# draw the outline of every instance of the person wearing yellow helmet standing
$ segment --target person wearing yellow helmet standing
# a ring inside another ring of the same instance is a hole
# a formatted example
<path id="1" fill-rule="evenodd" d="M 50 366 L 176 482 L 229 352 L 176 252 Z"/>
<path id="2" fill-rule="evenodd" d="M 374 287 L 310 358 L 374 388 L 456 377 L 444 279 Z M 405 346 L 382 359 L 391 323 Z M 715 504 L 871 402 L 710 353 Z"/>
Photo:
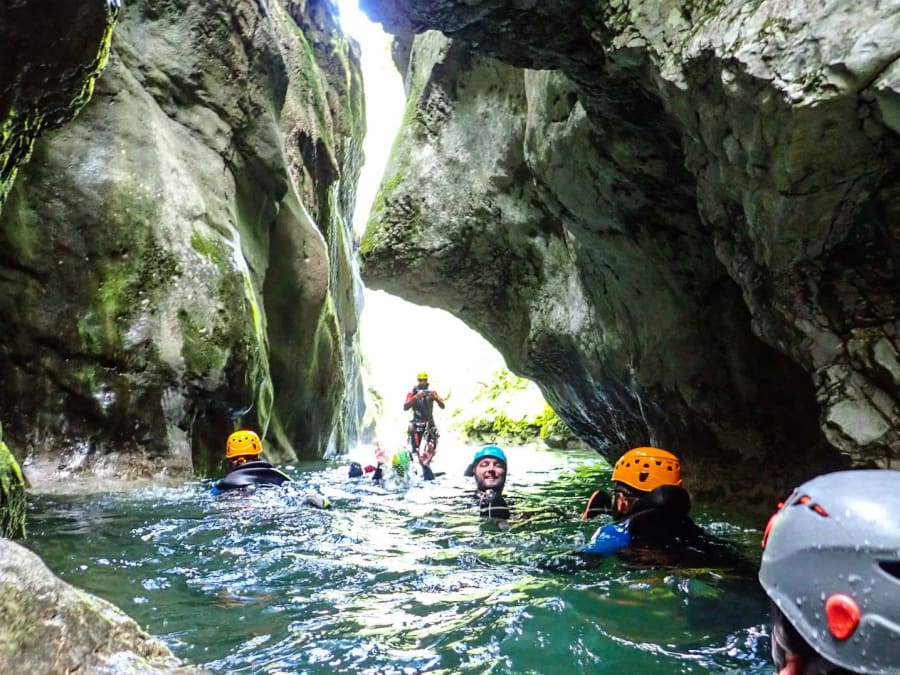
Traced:
<path id="1" fill-rule="evenodd" d="M 446 406 L 443 398 L 435 391 L 430 389 L 427 372 L 418 372 L 416 385 L 407 394 L 403 407 L 404 411 L 412 410 L 413 416 L 408 426 L 408 436 L 411 452 L 418 457 L 422 466 L 428 466 L 435 452 L 439 435 L 433 416 L 433 407 L 435 403 L 442 409 Z M 418 452 L 424 434 L 428 442 L 422 453 Z"/>
<path id="2" fill-rule="evenodd" d="M 586 546 L 581 549 L 582 553 L 607 555 L 634 544 L 648 544 L 652 546 L 665 546 L 682 543 L 702 537 L 702 531 L 689 516 L 690 498 L 683 486 L 680 460 L 672 453 L 660 448 L 640 447 L 629 450 L 615 464 L 612 476 L 614 493 L 612 497 L 600 489 L 591 495 L 581 519 L 585 520 L 604 513 L 611 513 L 615 521 L 599 528 Z"/>

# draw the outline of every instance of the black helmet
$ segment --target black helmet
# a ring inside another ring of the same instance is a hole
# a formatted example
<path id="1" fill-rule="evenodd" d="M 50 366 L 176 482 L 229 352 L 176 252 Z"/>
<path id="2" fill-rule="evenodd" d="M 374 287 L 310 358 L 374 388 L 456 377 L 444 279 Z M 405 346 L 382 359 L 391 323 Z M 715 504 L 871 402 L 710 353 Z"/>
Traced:
<path id="1" fill-rule="evenodd" d="M 900 673 L 900 472 L 888 470 L 861 470 L 836 472 L 818 477 L 798 487 L 783 506 L 770 520 L 763 541 L 764 551 L 758 579 L 768 595 L 796 631 L 816 652 L 829 661 L 853 672 L 884 675 Z"/>

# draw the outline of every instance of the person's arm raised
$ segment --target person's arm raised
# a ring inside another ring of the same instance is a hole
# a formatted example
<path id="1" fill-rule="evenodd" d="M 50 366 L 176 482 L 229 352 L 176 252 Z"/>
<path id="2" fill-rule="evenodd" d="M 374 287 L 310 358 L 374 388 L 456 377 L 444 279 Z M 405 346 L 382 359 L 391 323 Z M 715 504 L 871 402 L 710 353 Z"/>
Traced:
<path id="1" fill-rule="evenodd" d="M 445 408 L 445 403 L 443 399 L 436 391 L 432 390 L 431 395 L 432 397 L 442 410 Z"/>

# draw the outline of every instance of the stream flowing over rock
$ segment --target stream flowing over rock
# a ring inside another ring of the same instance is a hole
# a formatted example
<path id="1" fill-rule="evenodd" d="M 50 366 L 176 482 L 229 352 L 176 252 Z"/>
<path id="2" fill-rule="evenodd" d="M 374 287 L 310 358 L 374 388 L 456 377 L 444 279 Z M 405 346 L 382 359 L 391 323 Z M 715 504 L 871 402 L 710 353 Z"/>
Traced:
<path id="1" fill-rule="evenodd" d="M 404 76 L 408 99 L 405 119 L 360 249 L 367 285 L 450 311 L 487 338 L 502 353 L 513 371 L 536 381 L 559 414 L 579 436 L 612 460 L 628 447 L 655 443 L 683 455 L 692 491 L 720 496 L 780 493 L 808 474 L 842 466 L 896 466 L 900 443 L 900 379 L 897 266 L 900 261 L 900 3 L 737 1 L 696 2 L 612 1 L 539 3 L 515 0 L 365 0 L 367 14 L 397 36 L 393 56 Z"/>
<path id="2" fill-rule="evenodd" d="M 8 320 L 0 339 L 0 413 L 6 441 L 33 485 L 81 472 L 124 478 L 163 474 L 181 477 L 219 465 L 227 434 L 239 423 L 265 434 L 271 459 L 315 458 L 345 449 L 362 417 L 357 330 L 359 282 L 349 224 L 360 165 L 364 120 L 358 48 L 341 33 L 330 0 L 263 3 L 239 1 L 133 0 L 119 14 L 108 62 L 90 100 L 74 121 L 36 141 L 30 163 L 21 167 L 0 215 L 0 310 Z"/>

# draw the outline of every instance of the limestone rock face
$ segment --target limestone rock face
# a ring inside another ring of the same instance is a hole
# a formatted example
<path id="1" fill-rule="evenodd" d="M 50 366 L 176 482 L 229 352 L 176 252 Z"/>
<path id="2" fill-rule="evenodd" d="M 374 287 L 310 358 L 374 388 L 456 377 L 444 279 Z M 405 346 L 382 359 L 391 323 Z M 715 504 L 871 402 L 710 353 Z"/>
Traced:
<path id="1" fill-rule="evenodd" d="M 536 380 L 558 412 L 579 436 L 612 460 L 627 447 L 655 443 L 681 453 L 695 491 L 777 492 L 808 473 L 846 465 L 888 465 L 900 449 L 900 380 L 897 265 L 900 260 L 900 63 L 900 5 L 896 3 L 811 2 L 554 2 L 368 0 L 366 11 L 399 37 L 395 57 L 406 68 L 408 111 L 361 247 L 367 284 L 452 312 L 493 342 L 515 372 Z"/>
<path id="2" fill-rule="evenodd" d="M 9 322 L 0 338 L 0 412 L 9 445 L 32 482 L 61 479 L 78 470 L 119 477 L 189 474 L 192 468 L 207 469 L 220 461 L 226 437 L 237 423 L 265 433 L 270 458 L 317 457 L 346 443 L 348 429 L 340 419 L 346 390 L 359 389 L 358 374 L 346 367 L 345 353 L 355 346 L 355 285 L 348 225 L 361 158 L 363 107 L 357 50 L 338 30 L 331 2 L 134 1 L 128 3 L 117 25 L 109 65 L 97 83 L 92 101 L 73 123 L 39 140 L 28 168 L 21 171 L 0 218 L 0 310 Z"/>
<path id="3" fill-rule="evenodd" d="M 42 131 L 53 128 L 71 119 L 89 99 L 95 79 L 108 57 L 111 32 L 121 5 L 120 0 L 95 0 L 61 3 L 48 10 L 46 3 L 37 0 L 11 0 L 0 5 L 0 131 L 0 209 L 18 168 L 27 161 L 34 141 Z"/>
<path id="4" fill-rule="evenodd" d="M 182 666 L 165 644 L 151 637 L 133 620 L 108 602 L 71 586 L 54 576 L 39 558 L 25 548 L 7 540 L 0 538 L 0 613 L 4 618 L 0 631 L 0 671 L 7 673 L 194 673 L 200 671 Z"/>

